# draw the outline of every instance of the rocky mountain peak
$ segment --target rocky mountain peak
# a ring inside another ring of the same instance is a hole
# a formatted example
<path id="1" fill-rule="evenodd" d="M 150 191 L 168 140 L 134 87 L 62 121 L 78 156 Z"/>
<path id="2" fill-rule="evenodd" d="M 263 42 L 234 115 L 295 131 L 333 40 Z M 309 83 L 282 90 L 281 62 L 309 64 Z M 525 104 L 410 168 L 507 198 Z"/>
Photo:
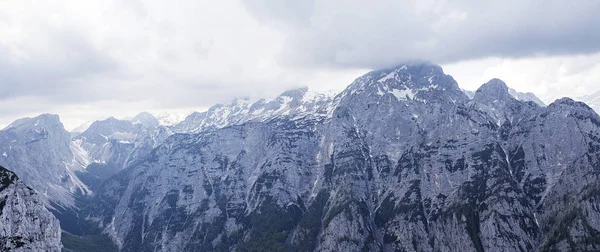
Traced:
<path id="1" fill-rule="evenodd" d="M 465 101 L 469 99 L 461 90 L 456 82 L 450 75 L 446 75 L 440 66 L 432 64 L 428 62 L 410 62 L 392 68 L 370 72 L 358 78 L 347 88 L 341 94 L 342 97 L 354 97 L 347 102 L 352 102 L 351 100 L 356 99 L 355 95 L 364 96 L 365 99 L 375 102 L 381 99 L 376 97 L 383 97 L 384 100 L 389 99 L 395 100 L 401 102 L 413 102 L 424 103 L 433 102 L 443 104 L 451 103 L 454 104 L 458 101 Z"/>
<path id="2" fill-rule="evenodd" d="M 502 100 L 509 99 L 512 97 L 509 93 L 509 89 L 505 82 L 499 79 L 495 78 L 484 84 L 476 91 L 474 99 L 489 98 L 487 99 Z"/>
<path id="3" fill-rule="evenodd" d="M 56 141 L 63 146 L 68 146 L 69 133 L 65 130 L 63 125 L 60 121 L 59 116 L 54 114 L 43 114 L 32 118 L 25 118 L 17 120 L 4 129 L 5 131 L 14 133 L 16 138 L 19 138 L 28 143 L 31 143 L 47 139 L 50 141 Z"/>
<path id="4" fill-rule="evenodd" d="M 519 92 L 514 89 L 507 86 L 502 80 L 494 78 L 480 87 L 477 91 L 485 93 L 484 97 L 494 97 L 504 99 L 506 99 L 506 92 L 515 99 L 520 101 L 527 102 L 533 102 L 542 107 L 546 106 L 544 102 L 539 99 L 536 95 L 530 92 L 522 93 L 524 92 Z M 472 91 L 468 90 L 462 90 L 470 99 L 473 99 L 476 93 Z M 478 99 L 481 99 L 482 94 Z"/>
<path id="5" fill-rule="evenodd" d="M 160 123 L 153 115 L 148 112 L 141 112 L 132 119 L 131 118 L 131 122 L 134 124 L 140 124 L 147 127 L 157 127 L 161 124 Z"/>
<path id="6" fill-rule="evenodd" d="M 92 123 L 88 129 L 83 133 L 89 132 L 93 132 L 101 134 L 106 134 L 121 131 L 121 132 L 128 131 L 133 127 L 133 122 L 125 120 L 120 120 L 113 117 L 110 117 L 104 120 L 99 120 Z"/>
<path id="7" fill-rule="evenodd" d="M 43 191 L 45 200 L 65 206 L 74 205 L 72 195 L 78 193 L 87 194 L 87 188 L 78 180 L 72 171 L 80 168 L 72 153 L 70 135 L 64 128 L 57 115 L 44 114 L 36 117 L 17 120 L 8 127 L 0 132 L 0 165 L 12 168 L 14 172 L 22 178 L 24 182 L 36 190 Z"/>
<path id="8" fill-rule="evenodd" d="M 589 118 L 594 119 L 600 123 L 600 118 L 596 112 L 590 107 L 586 104 L 582 102 L 573 100 L 573 99 L 565 97 L 557 100 L 549 105 L 548 106 L 548 111 L 554 111 L 563 112 L 566 114 L 571 114 L 576 115 L 581 118 Z"/>
<path id="9" fill-rule="evenodd" d="M 40 129 L 44 128 L 48 129 L 53 128 L 61 128 L 64 130 L 63 124 L 61 123 L 58 115 L 54 114 L 44 114 L 31 118 L 24 118 L 17 120 L 6 127 L 6 129 L 13 128 L 18 129 L 22 129 L 29 128 L 27 129 L 35 128 Z"/>

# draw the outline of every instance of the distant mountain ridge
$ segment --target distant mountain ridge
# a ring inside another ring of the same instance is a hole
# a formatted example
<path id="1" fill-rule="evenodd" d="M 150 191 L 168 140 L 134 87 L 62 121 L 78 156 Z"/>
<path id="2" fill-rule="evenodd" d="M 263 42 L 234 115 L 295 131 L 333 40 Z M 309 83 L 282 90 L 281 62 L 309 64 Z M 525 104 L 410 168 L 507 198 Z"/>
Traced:
<path id="1" fill-rule="evenodd" d="M 516 99 L 524 102 L 531 101 L 541 106 L 546 106 L 546 104 L 538 98 L 535 94 L 528 92 L 529 93 L 524 93 L 518 92 L 512 88 L 508 88 L 508 91 L 511 96 Z M 475 96 L 475 92 L 463 89 L 463 92 L 471 99 Z"/>
<path id="2" fill-rule="evenodd" d="M 174 131 L 180 133 L 197 133 L 207 129 L 216 129 L 231 125 L 239 124 L 252 121 L 264 121 L 275 118 L 291 117 L 321 117 L 330 115 L 336 102 L 335 97 L 331 95 L 316 93 L 306 88 L 299 88 L 301 89 L 290 90 L 283 93 L 277 97 L 271 100 L 262 99 L 251 104 L 248 98 L 239 98 L 227 105 L 218 104 L 203 112 L 195 112 L 190 115 L 183 121 L 173 126 Z"/>

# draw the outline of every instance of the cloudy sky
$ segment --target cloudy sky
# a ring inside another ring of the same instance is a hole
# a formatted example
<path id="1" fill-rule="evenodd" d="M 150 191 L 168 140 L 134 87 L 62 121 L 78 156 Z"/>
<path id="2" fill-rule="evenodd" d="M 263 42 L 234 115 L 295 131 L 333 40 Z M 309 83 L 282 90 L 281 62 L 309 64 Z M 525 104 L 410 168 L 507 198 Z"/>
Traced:
<path id="1" fill-rule="evenodd" d="M 548 103 L 559 97 L 588 95 L 600 89 L 600 0 L 580 0 L 567 5 L 565 1 L 547 0 L 518 1 L 514 0 L 489 1 L 445 0 L 225 0 L 213 1 L 191 0 L 168 1 L 116 0 L 66 0 L 60 1 L 0 0 L 0 127 L 18 118 L 46 112 L 60 114 L 65 127 L 72 128 L 86 121 L 111 116 L 131 116 L 141 111 L 160 113 L 167 111 L 183 113 L 194 110 L 202 110 L 216 103 L 225 103 L 238 96 L 254 98 L 274 96 L 288 89 L 306 86 L 320 91 L 342 89 L 355 78 L 369 70 L 396 65 L 409 60 L 421 59 L 442 65 L 447 73 L 453 75 L 463 88 L 473 90 L 494 76 L 500 78 L 519 91 L 533 92 Z"/>

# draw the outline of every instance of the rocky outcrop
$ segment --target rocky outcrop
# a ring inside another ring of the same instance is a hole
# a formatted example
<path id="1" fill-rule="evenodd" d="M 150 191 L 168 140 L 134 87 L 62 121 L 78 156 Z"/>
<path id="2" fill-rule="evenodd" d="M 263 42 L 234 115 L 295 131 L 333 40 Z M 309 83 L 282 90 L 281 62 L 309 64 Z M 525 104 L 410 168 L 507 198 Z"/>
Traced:
<path id="1" fill-rule="evenodd" d="M 16 175 L 0 166 L 0 250 L 5 251 L 61 251 L 61 233 L 58 221 L 44 206 L 42 201 L 35 191 L 21 183 Z"/>

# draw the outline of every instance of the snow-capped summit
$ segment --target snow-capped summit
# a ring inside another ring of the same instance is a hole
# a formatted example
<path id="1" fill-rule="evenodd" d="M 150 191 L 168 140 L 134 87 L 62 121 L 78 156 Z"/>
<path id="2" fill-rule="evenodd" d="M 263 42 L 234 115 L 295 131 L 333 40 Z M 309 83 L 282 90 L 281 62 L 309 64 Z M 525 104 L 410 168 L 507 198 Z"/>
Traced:
<path id="1" fill-rule="evenodd" d="M 425 103 L 435 101 L 444 103 L 449 102 L 454 103 L 458 99 L 468 99 L 459 87 L 455 80 L 450 76 L 444 73 L 441 67 L 427 62 L 410 62 L 412 63 L 403 64 L 396 67 L 382 70 L 372 71 L 358 78 L 340 94 L 343 97 L 363 96 L 363 93 L 370 97 L 382 97 L 385 99 L 392 99 L 399 102 L 406 103 Z"/>
<path id="2" fill-rule="evenodd" d="M 229 105 L 218 104 L 213 106 L 204 112 L 195 112 L 191 114 L 184 120 L 173 127 L 174 131 L 182 133 L 196 133 L 208 129 L 215 129 L 251 121 L 263 121 L 279 117 L 283 118 L 313 116 L 319 117 L 326 116 L 331 112 L 333 106 L 329 106 L 334 102 L 334 98 L 330 95 L 316 93 L 311 91 L 307 87 L 286 91 L 273 99 L 262 99 L 253 103 L 247 98 L 240 98 L 233 100 Z"/>
<path id="3" fill-rule="evenodd" d="M 185 114 L 187 113 L 167 112 L 163 112 L 165 113 L 160 113 L 155 116 L 155 117 L 159 122 L 160 125 L 165 126 L 172 126 L 177 124 L 184 120 L 190 113 Z"/>

